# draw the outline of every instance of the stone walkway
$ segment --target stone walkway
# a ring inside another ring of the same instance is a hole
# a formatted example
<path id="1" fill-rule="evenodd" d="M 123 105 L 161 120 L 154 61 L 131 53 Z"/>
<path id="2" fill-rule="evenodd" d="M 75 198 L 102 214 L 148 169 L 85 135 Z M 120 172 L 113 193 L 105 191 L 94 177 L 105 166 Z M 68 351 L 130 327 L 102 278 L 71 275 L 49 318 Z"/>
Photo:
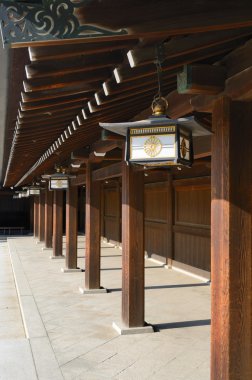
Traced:
<path id="1" fill-rule="evenodd" d="M 26 338 L 19 305 L 10 259 L 7 243 L 6 241 L 0 239 L 0 380 L 11 380 L 18 379 L 22 380 L 31 379 L 37 379 L 32 353 L 29 341 Z"/>
<path id="2" fill-rule="evenodd" d="M 119 336 L 112 327 L 112 321 L 120 321 L 121 305 L 121 250 L 102 242 L 101 267 L 101 285 L 111 290 L 106 294 L 81 295 L 78 288 L 84 285 L 84 273 L 62 273 L 60 269 L 64 267 L 64 260 L 49 260 L 50 251 L 43 251 L 32 237 L 9 239 L 9 247 L 20 299 L 27 337 L 30 345 L 37 374 L 35 378 L 46 380 L 57 379 L 99 380 L 112 379 L 142 380 L 147 379 L 168 380 L 209 380 L 210 286 L 198 280 L 175 271 L 166 269 L 159 263 L 146 259 L 146 321 L 154 325 L 157 333 L 149 334 Z M 80 268 L 85 268 L 85 237 L 79 236 L 78 264 Z M 0 361 L 0 380 L 32 379 L 35 377 L 6 377 L 2 371 L 2 361 Z M 6 247 L 0 247 L 0 254 L 7 256 Z M 9 344 L 1 340 L 3 346 Z M 18 342 L 20 337 L 13 338 Z M 1 324 L 5 325 L 5 319 Z"/>

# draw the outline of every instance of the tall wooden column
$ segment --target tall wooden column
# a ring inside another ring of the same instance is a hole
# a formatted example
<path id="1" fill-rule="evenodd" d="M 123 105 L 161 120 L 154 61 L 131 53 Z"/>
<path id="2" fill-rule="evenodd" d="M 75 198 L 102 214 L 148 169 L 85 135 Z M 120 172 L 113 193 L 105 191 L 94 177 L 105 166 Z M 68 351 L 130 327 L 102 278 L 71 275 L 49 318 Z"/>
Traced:
<path id="1" fill-rule="evenodd" d="M 48 248 L 52 248 L 53 225 L 53 192 L 48 189 L 46 189 L 45 194 L 45 247 Z"/>
<path id="2" fill-rule="evenodd" d="M 144 327 L 144 219 L 143 215 L 144 209 L 144 179 L 143 172 L 135 172 L 133 167 L 124 163 L 122 171 L 122 322 L 127 327 Z"/>
<path id="3" fill-rule="evenodd" d="M 100 247 L 101 231 L 100 205 L 101 201 L 100 200 L 101 186 L 99 181 L 93 182 L 92 179 L 92 165 L 88 162 L 86 169 L 86 237 L 86 242 L 85 265 L 85 290 L 89 290 L 93 289 L 100 290 Z"/>
<path id="4" fill-rule="evenodd" d="M 38 237 L 40 242 L 43 242 L 45 239 L 45 192 L 43 191 L 41 191 L 39 197 L 39 220 Z"/>
<path id="5" fill-rule="evenodd" d="M 167 265 L 172 268 L 172 263 L 174 256 L 174 239 L 173 232 L 174 214 L 175 196 L 174 198 L 173 181 L 172 174 L 168 174 L 167 189 L 168 204 L 167 225 L 167 244 L 168 242 L 167 249 Z"/>
<path id="6" fill-rule="evenodd" d="M 215 104 L 213 112 L 213 124 L 214 132 L 212 146 L 212 203 L 211 207 L 212 219 L 211 253 L 212 267 L 212 325 L 211 348 L 211 380 L 252 380 L 252 267 L 251 240 L 252 224 L 251 220 L 252 204 L 252 103 L 232 102 L 226 98 L 220 98 Z"/>
<path id="7" fill-rule="evenodd" d="M 53 257 L 55 257 L 62 256 L 62 252 L 63 226 L 63 191 L 55 190 L 54 189 L 53 210 Z"/>
<path id="8" fill-rule="evenodd" d="M 66 195 L 66 269 L 77 269 L 77 227 L 78 205 L 78 186 L 68 188 Z"/>
<path id="9" fill-rule="evenodd" d="M 39 198 L 38 196 L 34 196 L 34 224 L 33 222 L 34 228 L 34 237 L 38 237 L 39 233 Z"/>

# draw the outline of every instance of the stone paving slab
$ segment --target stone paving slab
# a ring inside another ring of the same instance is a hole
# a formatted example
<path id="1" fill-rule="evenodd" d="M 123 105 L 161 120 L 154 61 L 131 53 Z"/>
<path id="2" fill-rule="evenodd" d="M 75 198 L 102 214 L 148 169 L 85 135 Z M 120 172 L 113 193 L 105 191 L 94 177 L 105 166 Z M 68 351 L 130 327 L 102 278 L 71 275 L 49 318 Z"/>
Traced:
<path id="1" fill-rule="evenodd" d="M 24 339 L 12 339 L 0 340 L 0 380 L 36 380 L 38 379 L 31 351 L 30 344 L 28 339 L 22 338 Z"/>
<path id="2" fill-rule="evenodd" d="M 37 245 L 35 239 L 31 238 L 10 239 L 11 250 L 20 258 L 15 262 L 22 266 L 24 275 L 31 291 L 38 313 L 47 335 L 31 339 L 32 350 L 42 361 L 35 364 L 39 378 L 46 379 L 44 371 L 47 361 L 53 377 L 47 379 L 57 379 L 58 374 L 67 380 L 76 379 L 94 380 L 111 379 L 123 379 L 142 380 L 146 379 L 193 380 L 209 380 L 210 312 L 210 285 L 203 282 L 172 270 L 166 269 L 159 263 L 149 260 L 145 260 L 146 295 L 146 321 L 154 325 L 156 333 L 119 336 L 112 327 L 112 321 L 120 321 L 121 307 L 121 272 L 122 250 L 102 241 L 101 264 L 101 285 L 109 289 L 109 293 L 101 294 L 80 294 L 78 288 L 83 287 L 85 273 L 80 272 L 70 273 L 61 273 L 62 260 L 50 260 L 47 252 L 41 250 L 41 245 Z M 85 237 L 81 236 L 79 240 L 78 267 L 85 269 Z"/>
<path id="3" fill-rule="evenodd" d="M 0 240 L 0 380 L 33 380 L 37 379 L 36 371 L 29 340 L 25 336 L 25 332 L 21 315 L 16 287 L 13 275 L 11 263 L 6 240 Z"/>

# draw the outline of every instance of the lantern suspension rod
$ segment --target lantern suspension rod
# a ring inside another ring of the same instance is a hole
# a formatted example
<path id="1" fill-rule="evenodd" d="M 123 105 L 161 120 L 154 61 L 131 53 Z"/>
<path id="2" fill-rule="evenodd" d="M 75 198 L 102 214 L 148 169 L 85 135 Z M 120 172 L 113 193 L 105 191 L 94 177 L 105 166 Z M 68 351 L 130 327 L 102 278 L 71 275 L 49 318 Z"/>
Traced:
<path id="1" fill-rule="evenodd" d="M 158 87 L 158 92 L 155 96 L 154 98 L 162 98 L 162 64 L 164 60 L 164 48 L 163 43 L 156 45 L 156 57 L 154 61 L 154 62 L 156 66 L 157 73 Z"/>
<path id="2" fill-rule="evenodd" d="M 154 63 L 156 66 L 157 73 L 158 87 L 158 93 L 154 96 L 151 107 L 153 112 L 153 115 L 159 116 L 161 115 L 165 115 L 168 107 L 168 103 L 166 99 L 162 96 L 162 64 L 165 59 L 164 52 L 164 47 L 162 43 L 156 46 L 156 57 Z"/>

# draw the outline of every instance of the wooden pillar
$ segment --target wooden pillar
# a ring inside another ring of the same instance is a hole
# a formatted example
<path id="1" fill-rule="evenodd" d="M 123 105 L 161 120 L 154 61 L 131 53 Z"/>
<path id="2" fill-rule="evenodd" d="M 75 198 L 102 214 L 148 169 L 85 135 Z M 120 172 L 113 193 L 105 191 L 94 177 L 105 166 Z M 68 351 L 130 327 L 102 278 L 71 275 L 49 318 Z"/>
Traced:
<path id="1" fill-rule="evenodd" d="M 45 239 L 45 193 L 44 191 L 40 191 L 39 200 L 39 222 L 38 237 L 40 242 L 44 241 Z"/>
<path id="2" fill-rule="evenodd" d="M 55 190 L 54 189 L 53 210 L 53 255 L 54 257 L 58 256 L 62 256 L 62 246 L 63 224 L 63 191 Z"/>
<path id="3" fill-rule="evenodd" d="M 67 190 L 66 197 L 66 268 L 71 269 L 77 269 L 77 226 L 78 204 L 78 188 L 76 185 L 75 187 L 71 187 Z"/>
<path id="4" fill-rule="evenodd" d="M 101 236 L 100 231 L 101 227 L 100 214 L 100 201 L 101 185 L 99 181 L 92 182 L 92 165 L 88 162 L 86 169 L 86 232 L 85 275 L 85 289 L 100 289 L 100 242 Z"/>
<path id="5" fill-rule="evenodd" d="M 116 241 L 117 241 L 119 245 L 121 241 L 121 229 L 122 231 L 121 224 L 121 207 L 122 209 L 121 202 L 121 198 L 120 185 L 119 181 L 116 181 L 116 237 L 117 235 Z"/>
<path id="6" fill-rule="evenodd" d="M 105 206 L 105 197 L 104 184 L 102 181 L 101 186 L 101 190 L 100 188 L 101 194 L 101 203 L 100 207 L 101 213 L 100 211 L 101 217 L 101 237 L 105 238 Z"/>
<path id="7" fill-rule="evenodd" d="M 53 192 L 48 189 L 46 189 L 45 194 L 45 247 L 48 248 L 52 248 L 52 244 L 53 226 Z"/>
<path id="8" fill-rule="evenodd" d="M 173 187 L 173 182 L 172 184 L 173 179 L 171 174 L 169 174 L 167 184 L 167 190 L 168 204 L 167 225 L 167 244 L 168 242 L 167 251 L 167 265 L 172 268 L 172 263 L 174 256 L 174 236 L 173 232 L 174 216 L 174 209 L 175 203 Z"/>
<path id="9" fill-rule="evenodd" d="M 214 105 L 213 113 L 212 162 L 212 202 L 211 206 L 212 230 L 211 242 L 212 288 L 212 322 L 211 345 L 211 380 L 252 380 L 252 277 L 251 236 L 252 226 L 251 222 L 252 202 L 252 107 L 252 103 L 232 102 L 226 98 L 220 98 Z"/>
<path id="10" fill-rule="evenodd" d="M 39 225 L 39 198 L 38 196 L 34 196 L 34 237 L 38 237 Z"/>
<path id="11" fill-rule="evenodd" d="M 122 322 L 127 327 L 140 327 L 144 326 L 144 219 L 143 215 L 144 207 L 144 181 L 143 172 L 135 172 L 133 167 L 124 163 L 122 171 Z"/>

